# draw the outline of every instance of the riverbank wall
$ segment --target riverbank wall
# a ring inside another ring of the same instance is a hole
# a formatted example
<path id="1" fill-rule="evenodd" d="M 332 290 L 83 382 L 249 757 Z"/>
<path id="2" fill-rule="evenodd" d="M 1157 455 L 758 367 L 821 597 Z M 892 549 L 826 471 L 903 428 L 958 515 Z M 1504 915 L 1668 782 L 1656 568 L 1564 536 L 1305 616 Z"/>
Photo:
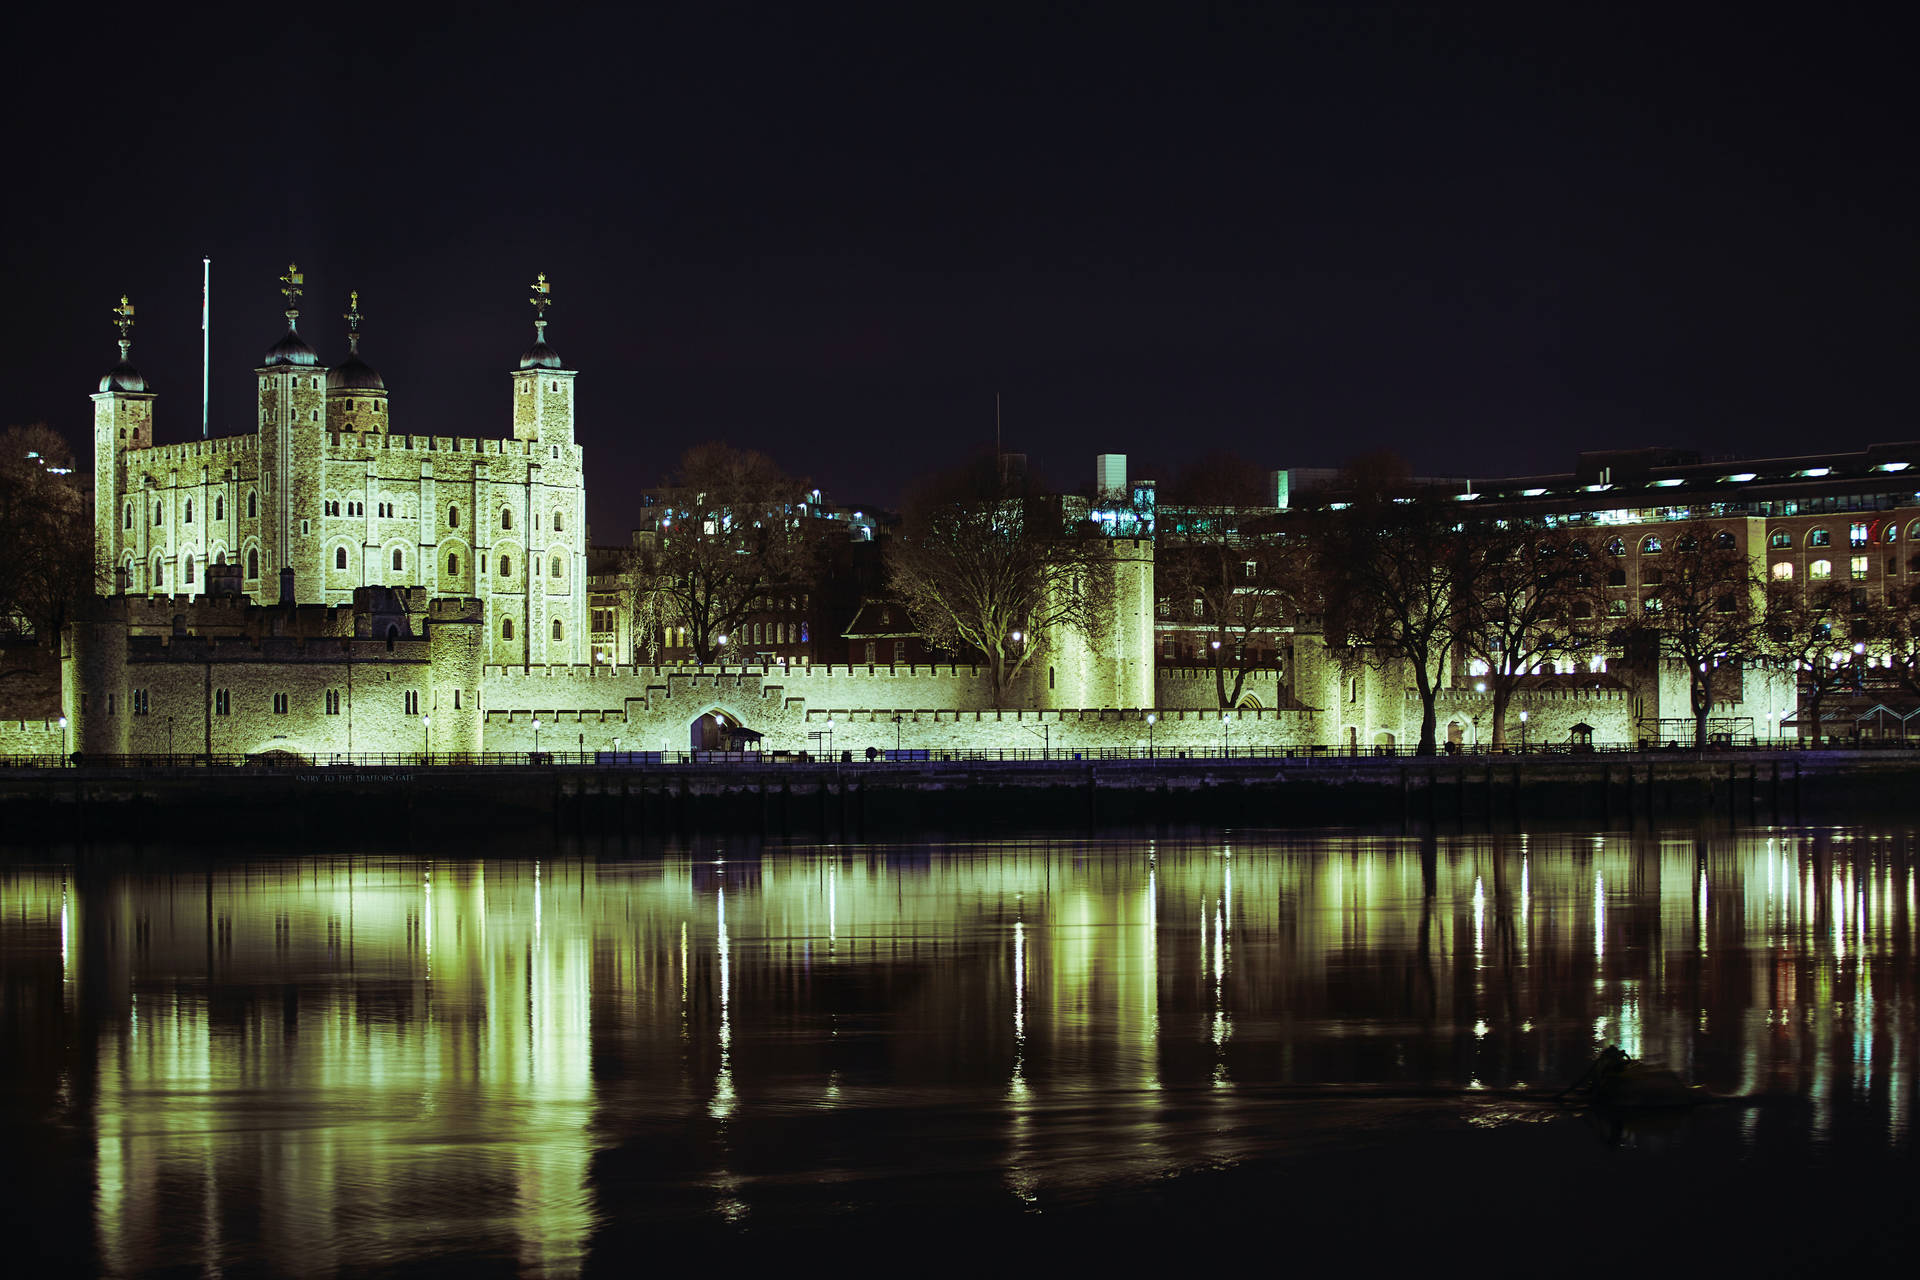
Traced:
<path id="1" fill-rule="evenodd" d="M 1621 827 L 1709 821 L 1754 826 L 1896 817 L 1914 808 L 1920 792 L 1920 756 L 1864 751 L 1538 756 L 962 761 L 757 764 L 316 767 L 311 765 L 0 769 L 0 840 L 188 840 L 215 846 L 370 848 L 461 847 L 484 853 L 555 835 L 652 839 L 727 834 L 835 841 L 918 836 L 929 832 L 999 834 L 1182 827 L 1277 828 L 1333 825 L 1377 828 Z"/>

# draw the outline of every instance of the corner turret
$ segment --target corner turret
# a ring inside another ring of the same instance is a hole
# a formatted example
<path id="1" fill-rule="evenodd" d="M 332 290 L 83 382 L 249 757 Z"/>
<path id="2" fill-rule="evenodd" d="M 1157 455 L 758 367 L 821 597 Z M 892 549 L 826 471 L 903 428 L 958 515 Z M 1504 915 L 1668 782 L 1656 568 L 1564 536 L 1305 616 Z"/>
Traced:
<path id="1" fill-rule="evenodd" d="M 126 565 L 137 575 L 144 559 L 130 544 L 142 536 L 148 522 L 136 518 L 131 508 L 121 511 L 128 453 L 152 446 L 154 398 L 144 378 L 130 362 L 131 336 L 136 310 L 124 294 L 112 312 L 119 335 L 120 362 L 100 380 L 98 391 L 91 396 L 94 406 L 95 571 L 101 581 L 111 581 L 115 569 Z M 130 582 L 123 590 L 140 590 L 139 582 Z"/>
<path id="2" fill-rule="evenodd" d="M 537 441 L 554 446 L 571 446 L 574 436 L 573 383 L 576 373 L 563 367 L 559 354 L 546 342 L 546 312 L 552 303 L 552 285 L 542 271 L 534 282 L 530 301 L 535 310 L 535 343 L 520 357 L 519 368 L 514 373 L 513 435 L 516 440 Z"/>
<path id="3" fill-rule="evenodd" d="M 388 430 L 388 393 L 380 374 L 361 358 L 359 349 L 361 314 L 358 304 L 358 291 L 350 293 L 349 310 L 341 317 L 347 321 L 349 354 L 344 362 L 329 371 L 326 380 L 326 403 L 325 420 L 329 431 L 383 433 Z"/>

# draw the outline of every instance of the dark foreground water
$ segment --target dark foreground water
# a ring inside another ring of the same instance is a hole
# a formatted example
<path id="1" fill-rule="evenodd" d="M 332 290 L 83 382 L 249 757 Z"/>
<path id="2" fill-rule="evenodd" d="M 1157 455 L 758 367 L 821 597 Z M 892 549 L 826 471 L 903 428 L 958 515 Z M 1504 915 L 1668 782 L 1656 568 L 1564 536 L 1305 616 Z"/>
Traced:
<path id="1" fill-rule="evenodd" d="M 1516 836 L 1413 839 L 1294 834 L 1197 841 L 679 849 L 654 857 L 351 858 L 206 862 L 185 849 L 78 859 L 16 852 L 0 865 L 0 1147 L 12 1273 L 209 1274 L 712 1272 L 755 1250 L 762 1266 L 856 1273 L 1150 1262 L 1195 1271 L 1751 1274 L 1911 1266 L 1915 1255 L 1916 843 L 1907 831 L 1780 831 L 1716 836 Z M 1613 1042 L 1732 1099 L 1679 1114 L 1619 1116 L 1553 1106 L 1551 1096 Z"/>

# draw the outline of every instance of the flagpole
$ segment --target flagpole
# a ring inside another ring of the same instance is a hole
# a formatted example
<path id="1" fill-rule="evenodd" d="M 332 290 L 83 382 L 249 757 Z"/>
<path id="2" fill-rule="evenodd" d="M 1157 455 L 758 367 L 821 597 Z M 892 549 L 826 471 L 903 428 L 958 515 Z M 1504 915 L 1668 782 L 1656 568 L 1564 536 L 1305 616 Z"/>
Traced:
<path id="1" fill-rule="evenodd" d="M 210 256 L 203 256 L 203 298 L 202 319 L 203 341 L 202 432 L 204 439 L 209 437 L 210 348 Z"/>

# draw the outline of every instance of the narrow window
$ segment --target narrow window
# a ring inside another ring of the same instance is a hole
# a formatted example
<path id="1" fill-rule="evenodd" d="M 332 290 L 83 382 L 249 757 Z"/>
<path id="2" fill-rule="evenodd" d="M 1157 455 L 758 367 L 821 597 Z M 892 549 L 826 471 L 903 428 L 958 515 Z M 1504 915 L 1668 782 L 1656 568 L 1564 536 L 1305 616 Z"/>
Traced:
<path id="1" fill-rule="evenodd" d="M 405 696 L 405 713 L 410 716 L 419 714 L 419 696 L 417 691 L 406 691 Z"/>
<path id="2" fill-rule="evenodd" d="M 460 515 L 458 505 L 449 506 L 448 527 L 457 528 L 460 522 Z"/>
<path id="3" fill-rule="evenodd" d="M 557 510 L 553 514 L 553 528 L 555 532 L 559 532 L 563 530 L 563 526 L 562 513 Z"/>
<path id="4" fill-rule="evenodd" d="M 402 570 L 404 557 L 401 549 L 396 548 L 392 554 L 392 569 L 397 572 Z"/>
<path id="5" fill-rule="evenodd" d="M 257 518 L 258 505 L 257 502 L 257 491 L 249 491 L 248 498 L 247 517 L 250 519 Z"/>
<path id="6" fill-rule="evenodd" d="M 288 713 L 289 705 L 289 695 L 285 692 L 276 692 L 273 696 L 273 713 L 277 715 L 284 715 Z"/>
<path id="7" fill-rule="evenodd" d="M 190 586 L 195 582 L 195 561 L 193 556 L 190 554 L 185 557 L 183 576 L 183 584 Z M 1864 576 L 1863 572 L 1855 576 Z"/>
<path id="8" fill-rule="evenodd" d="M 215 691 L 215 715 L 226 716 L 231 714 L 231 705 L 230 690 L 223 688 Z"/>
<path id="9" fill-rule="evenodd" d="M 256 580 L 259 576 L 258 553 L 256 549 L 249 549 L 247 557 L 247 578 Z"/>
<path id="10" fill-rule="evenodd" d="M 503 508 L 501 515 L 501 528 L 504 530 L 512 530 L 512 514 L 510 509 Z"/>
<path id="11" fill-rule="evenodd" d="M 336 716 L 340 714 L 341 704 L 341 695 L 339 690 L 330 689 L 325 692 L 325 714 Z"/>
<path id="12" fill-rule="evenodd" d="M 500 558 L 499 567 L 499 575 L 504 578 L 511 576 L 512 564 L 510 555 L 502 554 Z"/>
<path id="13" fill-rule="evenodd" d="M 514 630 L 512 618 L 506 618 L 502 620 L 501 639 L 511 641 L 514 637 Z"/>
<path id="14" fill-rule="evenodd" d="M 562 620 L 556 616 L 552 621 L 552 639 L 555 641 L 562 641 L 564 633 Z"/>
<path id="15" fill-rule="evenodd" d="M 447 573 L 451 576 L 456 576 L 459 572 L 459 559 L 457 554 L 450 553 L 448 557 L 447 566 Z"/>
<path id="16" fill-rule="evenodd" d="M 558 579 L 563 576 L 562 561 L 560 556 L 556 555 L 552 558 L 551 567 L 551 577 Z"/>
<path id="17" fill-rule="evenodd" d="M 224 520 L 224 499 L 223 495 L 217 495 L 215 501 L 214 518 L 216 522 Z"/>
<path id="18" fill-rule="evenodd" d="M 347 552 L 345 547 L 336 548 L 335 564 L 336 570 L 345 570 L 347 567 Z"/>
<path id="19" fill-rule="evenodd" d="M 154 509 L 154 517 L 153 524 L 157 527 L 162 525 L 163 521 L 163 512 L 161 504 L 156 502 Z"/>
<path id="20" fill-rule="evenodd" d="M 457 688 L 453 690 L 453 706 L 456 710 L 461 709 L 462 703 L 461 695 L 462 691 Z"/>
<path id="21" fill-rule="evenodd" d="M 189 524 L 193 523 L 193 504 L 192 499 L 188 498 L 184 504 L 184 510 L 183 523 Z"/>
<path id="22" fill-rule="evenodd" d="M 124 527 L 129 530 L 133 529 L 134 515 L 133 507 L 131 503 L 126 505 L 125 516 Z"/>

